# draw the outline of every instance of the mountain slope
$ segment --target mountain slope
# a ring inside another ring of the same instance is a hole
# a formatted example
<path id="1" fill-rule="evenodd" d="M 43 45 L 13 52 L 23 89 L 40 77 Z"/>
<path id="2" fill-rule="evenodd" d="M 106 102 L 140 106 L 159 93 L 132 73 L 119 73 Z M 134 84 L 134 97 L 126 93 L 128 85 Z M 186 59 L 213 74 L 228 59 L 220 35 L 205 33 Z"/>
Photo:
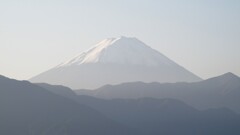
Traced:
<path id="1" fill-rule="evenodd" d="M 200 81 L 201 79 L 195 75 L 166 57 L 159 52 L 153 49 L 146 45 L 142 42 L 135 38 L 119 37 L 121 38 L 112 38 L 106 39 L 100 42 L 90 49 L 85 52 L 81 53 L 68 61 L 63 63 L 52 69 L 34 77 L 29 81 L 41 83 L 43 82 L 47 83 L 67 86 L 76 89 L 83 88 L 87 88 L 91 89 L 100 87 L 107 84 L 119 84 L 125 82 L 133 82 L 137 81 L 150 82 L 186 82 Z"/>
<path id="2" fill-rule="evenodd" d="M 26 81 L 18 81 L 6 78 L 7 77 L 0 76 L 0 132 L 1 135 L 66 135 L 77 135 L 81 134 L 88 135 L 105 135 L 120 134 L 118 135 L 127 134 L 135 134 L 130 129 L 106 117 L 97 111 L 88 107 L 84 105 L 79 104 L 74 101 L 64 97 L 56 95 L 51 92 L 40 87 L 30 83 Z"/>
<path id="3" fill-rule="evenodd" d="M 222 107 L 227 107 L 235 111 L 240 113 L 240 78 L 235 75 L 231 73 L 228 73 L 221 76 L 213 78 L 208 79 L 200 82 L 188 83 L 167 83 L 163 84 L 157 83 L 144 83 L 140 82 L 130 83 L 126 83 L 118 85 L 107 85 L 92 91 L 88 90 L 83 90 L 77 91 L 78 94 L 83 95 L 88 95 L 100 98 L 110 99 L 119 98 L 139 98 L 143 97 L 164 98 L 169 98 L 178 99 L 186 103 L 199 109 L 215 108 Z"/>

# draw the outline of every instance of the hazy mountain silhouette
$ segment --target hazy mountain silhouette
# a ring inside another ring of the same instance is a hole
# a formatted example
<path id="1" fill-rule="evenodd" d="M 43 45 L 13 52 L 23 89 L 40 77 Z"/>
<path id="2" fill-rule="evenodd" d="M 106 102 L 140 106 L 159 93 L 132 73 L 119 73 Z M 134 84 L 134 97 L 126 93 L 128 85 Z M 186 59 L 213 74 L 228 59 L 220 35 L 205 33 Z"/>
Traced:
<path id="1" fill-rule="evenodd" d="M 39 83 L 43 82 L 56 85 L 62 85 L 67 86 L 71 88 L 78 89 L 83 88 L 94 89 L 103 86 L 107 84 L 118 84 L 126 82 L 133 82 L 137 81 L 148 82 L 189 82 L 200 81 L 201 79 L 192 73 L 168 58 L 159 52 L 151 48 L 142 42 L 135 38 L 122 37 L 118 38 L 109 38 L 102 41 L 97 44 L 93 47 L 86 51 L 81 53 L 73 58 L 55 67 L 30 79 L 31 82 Z"/>
<path id="2" fill-rule="evenodd" d="M 74 95 L 74 92 L 70 92 L 71 90 L 65 87 L 59 88 L 62 90 L 56 90 L 61 86 L 56 86 L 52 85 L 44 84 L 43 87 L 47 85 L 47 89 L 62 96 L 69 98 L 77 102 L 91 107 L 101 112 L 110 118 L 132 128 L 137 129 L 143 134 L 148 135 L 164 134 L 173 135 L 179 134 L 190 135 L 214 135 L 212 134 L 223 135 L 229 134 L 232 135 L 239 134 L 240 130 L 238 126 L 240 123 L 240 116 L 230 110 L 225 108 L 213 109 L 209 109 L 204 111 L 200 111 L 178 100 L 172 99 L 156 99 L 150 98 L 128 99 L 114 99 L 110 100 L 100 99 L 88 96 L 80 96 Z"/>
<path id="3" fill-rule="evenodd" d="M 88 95 L 100 98 L 108 99 L 121 98 L 139 98 L 143 97 L 164 98 L 169 98 L 178 99 L 186 103 L 199 109 L 226 107 L 231 109 L 239 113 L 240 113 L 240 78 L 232 73 L 226 73 L 226 74 L 199 82 L 189 83 L 167 83 L 163 84 L 159 83 L 141 83 L 143 82 L 126 83 L 118 85 L 107 85 L 92 91 L 90 90 L 80 90 L 76 92 L 80 95 Z"/>
<path id="4" fill-rule="evenodd" d="M 57 95 L 42 88 L 26 81 L 19 81 L 0 76 L 0 134 L 3 135 L 70 135 L 77 135 L 81 134 L 86 135 L 122 135 L 126 134 L 129 135 L 136 134 L 126 126 L 124 126 L 104 116 L 104 115 L 93 109 L 84 105 L 79 104 L 74 101 L 62 96 Z"/>

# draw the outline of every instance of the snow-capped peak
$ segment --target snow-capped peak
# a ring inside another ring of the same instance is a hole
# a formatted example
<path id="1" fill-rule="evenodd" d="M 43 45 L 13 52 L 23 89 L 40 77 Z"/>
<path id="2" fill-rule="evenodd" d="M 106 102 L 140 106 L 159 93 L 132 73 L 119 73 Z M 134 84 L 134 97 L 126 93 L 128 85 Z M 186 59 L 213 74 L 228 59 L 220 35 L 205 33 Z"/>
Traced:
<path id="1" fill-rule="evenodd" d="M 87 51 L 81 53 L 75 57 L 64 63 L 37 76 L 32 78 L 31 81 L 36 82 L 44 82 L 52 84 L 68 86 L 74 89 L 84 88 L 85 89 L 95 89 L 104 85 L 109 84 L 118 84 L 126 82 L 135 82 L 139 81 L 148 83 L 151 82 L 192 82 L 202 80 L 195 75 L 166 57 L 159 52 L 146 45 L 142 42 L 135 38 L 120 37 L 118 38 L 109 38 L 102 41 L 98 43 Z"/>
<path id="2" fill-rule="evenodd" d="M 155 66 L 163 65 L 168 66 L 169 66 L 175 63 L 173 62 L 163 55 L 162 54 L 146 45 L 142 42 L 135 38 L 131 38 L 122 36 L 123 37 L 115 38 L 111 38 L 105 39 L 98 43 L 93 47 L 86 51 L 81 53 L 68 61 L 61 64 L 57 67 L 76 65 L 95 63 L 118 64 L 136 65 Z"/>

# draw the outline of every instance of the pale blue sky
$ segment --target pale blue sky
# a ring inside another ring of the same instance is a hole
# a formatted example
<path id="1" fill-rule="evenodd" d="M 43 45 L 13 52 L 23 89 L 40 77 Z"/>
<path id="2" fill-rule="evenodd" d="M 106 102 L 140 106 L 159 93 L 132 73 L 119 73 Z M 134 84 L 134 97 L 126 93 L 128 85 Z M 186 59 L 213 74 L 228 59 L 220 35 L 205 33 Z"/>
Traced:
<path id="1" fill-rule="evenodd" d="M 240 0 L 0 0 L 0 74 L 17 79 L 27 79 L 56 65 L 87 49 L 99 41 L 106 38 L 111 37 L 125 36 L 136 37 L 164 54 L 171 59 L 203 78 L 207 78 L 228 72 L 232 72 L 240 76 Z"/>

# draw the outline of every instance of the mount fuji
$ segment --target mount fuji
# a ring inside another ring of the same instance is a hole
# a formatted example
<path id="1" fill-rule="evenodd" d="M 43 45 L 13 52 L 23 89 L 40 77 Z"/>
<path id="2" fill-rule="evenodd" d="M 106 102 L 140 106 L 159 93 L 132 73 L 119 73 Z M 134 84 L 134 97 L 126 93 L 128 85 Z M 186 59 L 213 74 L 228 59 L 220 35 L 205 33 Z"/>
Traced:
<path id="1" fill-rule="evenodd" d="M 57 66 L 53 68 L 30 79 L 31 82 L 43 82 L 58 85 L 64 85 L 76 89 L 84 88 L 87 89 L 94 89 L 102 86 L 108 84 L 118 84 L 126 82 L 134 82 L 138 81 L 145 82 L 193 82 L 202 80 L 200 78 L 176 63 L 157 51 L 148 46 L 139 40 L 135 38 L 123 37 L 117 38 L 109 38 L 102 41 L 98 43 L 87 51 L 81 53 L 68 61 L 64 62 Z"/>

